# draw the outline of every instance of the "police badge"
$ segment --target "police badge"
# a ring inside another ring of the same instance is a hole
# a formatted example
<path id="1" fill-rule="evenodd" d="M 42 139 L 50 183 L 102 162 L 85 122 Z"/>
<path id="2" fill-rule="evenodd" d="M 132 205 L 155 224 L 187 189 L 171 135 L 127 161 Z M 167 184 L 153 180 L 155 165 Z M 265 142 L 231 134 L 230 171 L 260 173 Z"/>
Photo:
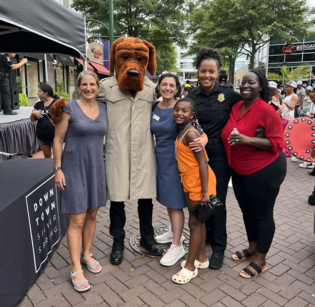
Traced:
<path id="1" fill-rule="evenodd" d="M 220 102 L 223 102 L 225 99 L 223 92 L 222 94 L 221 92 L 218 96 L 217 100 Z"/>

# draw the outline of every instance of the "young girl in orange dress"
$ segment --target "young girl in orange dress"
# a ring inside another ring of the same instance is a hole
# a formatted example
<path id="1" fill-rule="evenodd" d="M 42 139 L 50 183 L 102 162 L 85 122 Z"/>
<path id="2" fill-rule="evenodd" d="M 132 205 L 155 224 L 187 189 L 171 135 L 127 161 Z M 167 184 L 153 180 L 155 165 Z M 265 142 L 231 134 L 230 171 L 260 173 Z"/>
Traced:
<path id="1" fill-rule="evenodd" d="M 208 158 L 205 150 L 194 152 L 189 148 L 189 143 L 200 136 L 198 130 L 198 125 L 196 122 L 196 105 L 190 98 L 182 98 L 175 103 L 173 116 L 175 121 L 179 127 L 179 133 L 175 143 L 175 157 L 177 161 L 188 209 L 189 210 L 198 204 L 205 205 L 209 202 L 209 198 L 211 194 L 216 195 L 216 179 L 214 173 L 208 164 Z M 203 224 L 193 215 L 189 212 L 189 222 L 190 234 L 189 251 L 187 261 L 181 262 L 182 270 L 172 277 L 173 282 L 180 284 L 185 284 L 198 275 L 198 269 L 208 268 L 209 264 L 209 260 L 207 259 L 205 246 L 206 234 L 205 224 Z"/>

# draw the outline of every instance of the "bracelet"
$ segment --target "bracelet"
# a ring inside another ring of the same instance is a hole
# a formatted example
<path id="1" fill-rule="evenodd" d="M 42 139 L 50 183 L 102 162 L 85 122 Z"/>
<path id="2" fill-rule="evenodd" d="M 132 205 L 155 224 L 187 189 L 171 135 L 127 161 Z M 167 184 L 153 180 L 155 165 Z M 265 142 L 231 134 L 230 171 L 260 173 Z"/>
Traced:
<path id="1" fill-rule="evenodd" d="M 205 194 L 201 193 L 201 195 L 208 195 L 208 193 L 203 193 Z"/>

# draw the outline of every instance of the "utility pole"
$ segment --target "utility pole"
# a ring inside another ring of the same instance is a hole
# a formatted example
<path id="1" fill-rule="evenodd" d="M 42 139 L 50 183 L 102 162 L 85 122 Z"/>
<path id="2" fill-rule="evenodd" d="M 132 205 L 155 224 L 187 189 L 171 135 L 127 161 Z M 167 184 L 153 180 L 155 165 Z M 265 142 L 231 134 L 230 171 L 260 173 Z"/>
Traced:
<path id="1" fill-rule="evenodd" d="M 113 6 L 113 0 L 110 0 L 109 3 L 109 32 L 110 48 L 111 50 L 111 47 L 114 41 L 114 23 Z"/>

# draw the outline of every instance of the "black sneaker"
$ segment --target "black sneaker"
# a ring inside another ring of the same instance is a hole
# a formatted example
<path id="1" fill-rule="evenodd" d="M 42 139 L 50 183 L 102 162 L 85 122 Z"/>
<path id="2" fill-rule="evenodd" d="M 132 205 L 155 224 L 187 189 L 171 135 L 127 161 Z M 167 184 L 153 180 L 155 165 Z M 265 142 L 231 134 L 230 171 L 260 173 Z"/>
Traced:
<path id="1" fill-rule="evenodd" d="M 217 270 L 221 268 L 223 265 L 223 263 L 224 255 L 222 255 L 218 253 L 213 253 L 213 254 L 210 260 L 209 267 L 209 268 Z"/>
<path id="2" fill-rule="evenodd" d="M 18 113 L 13 111 L 10 113 L 3 113 L 3 115 L 17 115 Z"/>

